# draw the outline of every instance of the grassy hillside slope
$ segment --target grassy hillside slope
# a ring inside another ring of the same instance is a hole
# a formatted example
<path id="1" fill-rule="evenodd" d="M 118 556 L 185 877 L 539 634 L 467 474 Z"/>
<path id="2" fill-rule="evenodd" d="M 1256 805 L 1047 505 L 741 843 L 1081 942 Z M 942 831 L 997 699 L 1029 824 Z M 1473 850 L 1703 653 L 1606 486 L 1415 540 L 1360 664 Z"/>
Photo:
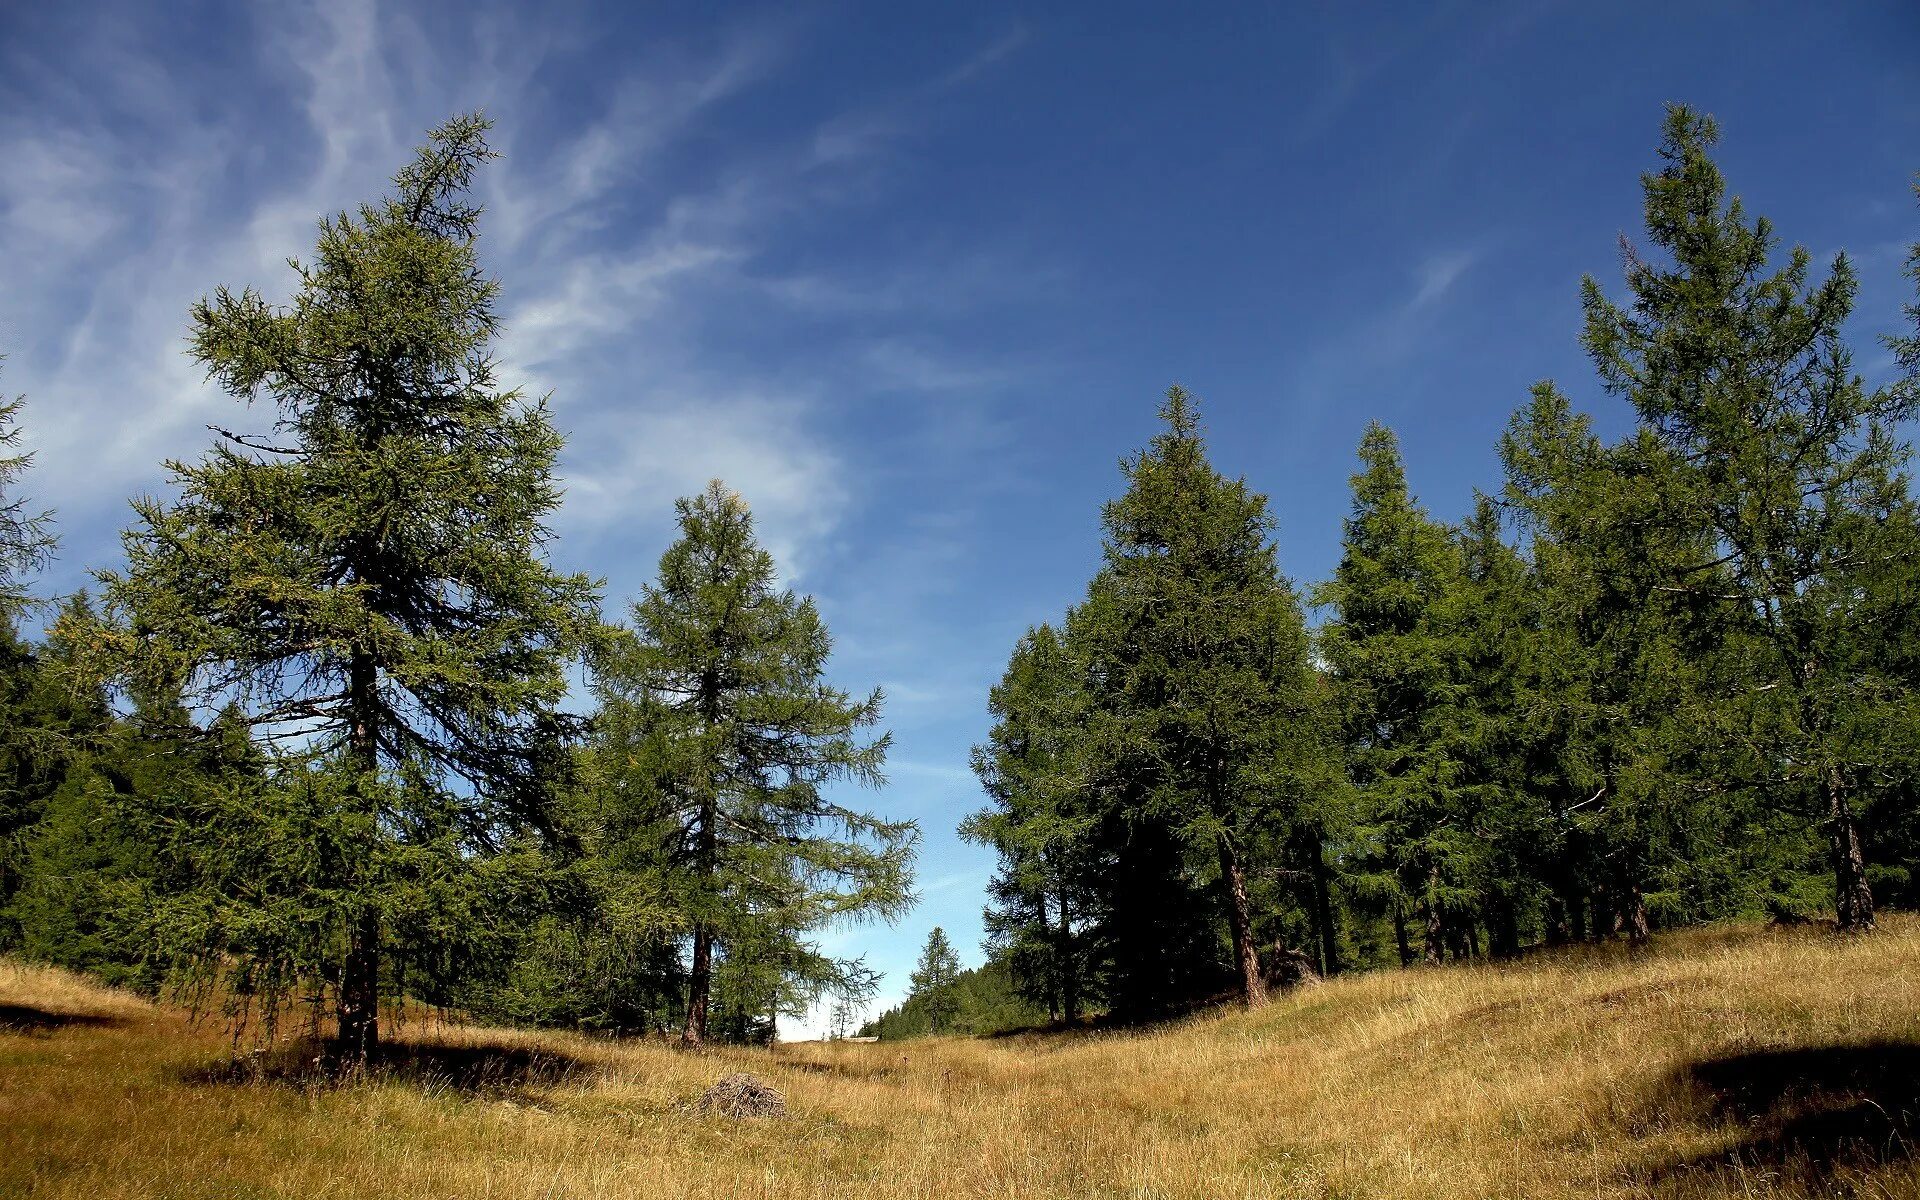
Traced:
<path id="1" fill-rule="evenodd" d="M 1467 1197 L 1920 1195 L 1920 1161 L 1906 1155 L 1920 1124 L 1920 918 L 1895 918 L 1870 939 L 1739 926 L 1666 936 L 1640 957 L 1615 949 L 1540 956 L 1515 965 L 1378 973 L 1298 992 L 1257 1013 L 1228 1012 L 1145 1033 L 925 1040 L 902 1045 L 812 1044 L 688 1055 L 663 1046 L 419 1025 L 379 1080 L 338 1087 L 303 1076 L 298 1055 L 269 1056 L 256 1072 L 233 1070 L 222 1033 L 55 971 L 0 962 L 0 1196 L 458 1196 L 462 1197 L 765 1196 Z M 787 1095 L 791 1117 L 740 1121 L 691 1114 L 687 1104 L 722 1073 L 755 1071 Z"/>

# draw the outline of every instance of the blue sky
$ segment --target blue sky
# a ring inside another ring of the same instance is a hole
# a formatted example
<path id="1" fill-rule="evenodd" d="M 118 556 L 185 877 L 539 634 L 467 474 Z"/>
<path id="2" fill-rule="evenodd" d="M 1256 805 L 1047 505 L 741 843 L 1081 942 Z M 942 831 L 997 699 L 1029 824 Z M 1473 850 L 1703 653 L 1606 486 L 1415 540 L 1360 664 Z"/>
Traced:
<path id="1" fill-rule="evenodd" d="M 863 802 L 923 826 L 919 908 L 896 927 L 837 930 L 827 941 L 887 972 L 883 999 L 897 998 L 927 930 L 943 924 L 974 962 L 991 855 L 955 840 L 955 822 L 979 803 L 966 752 L 986 729 L 985 696 L 1021 631 L 1074 603 L 1098 560 L 1098 507 L 1117 490 L 1116 460 L 1151 436 L 1158 394 L 1176 380 L 1200 395 L 1217 462 L 1272 497 L 1285 569 L 1305 585 L 1333 567 L 1354 446 L 1370 418 L 1400 431 L 1415 489 L 1438 515 L 1456 516 L 1498 479 L 1494 440 L 1533 380 L 1551 376 L 1618 428 L 1578 349 L 1578 277 L 1617 280 L 1618 235 L 1638 228 L 1638 174 L 1653 164 L 1663 102 L 1685 99 L 1722 119 L 1722 166 L 1747 202 L 1821 257 L 1845 247 L 1863 279 L 1855 345 L 1870 378 L 1890 368 L 1876 337 L 1898 327 L 1903 250 L 1920 232 L 1909 180 L 1920 165 L 1920 12 L 1912 3 L 1148 6 L 387 4 L 341 0 L 319 4 L 0 5 L 0 388 L 27 395 L 33 495 L 57 508 L 65 549 L 42 588 L 63 592 L 116 560 L 127 495 L 164 489 L 161 458 L 197 455 L 208 423 L 242 419 L 182 355 L 188 305 L 219 283 L 284 295 L 319 215 L 375 195 L 426 127 L 461 109 L 485 108 L 506 157 L 485 176 L 484 259 L 504 284 L 503 378 L 552 395 L 570 442 L 558 558 L 605 577 L 612 611 L 637 594 L 671 533 L 671 500 L 720 475 L 746 494 L 790 580 L 816 595 L 837 638 L 836 679 L 890 692 L 891 785 Z"/>

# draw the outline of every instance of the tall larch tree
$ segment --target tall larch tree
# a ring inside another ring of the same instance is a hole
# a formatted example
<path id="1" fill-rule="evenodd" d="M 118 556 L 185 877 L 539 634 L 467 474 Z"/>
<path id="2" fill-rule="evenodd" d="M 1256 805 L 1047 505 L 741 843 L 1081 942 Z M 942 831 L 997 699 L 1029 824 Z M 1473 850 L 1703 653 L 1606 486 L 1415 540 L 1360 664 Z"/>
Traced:
<path id="1" fill-rule="evenodd" d="M 596 585 L 547 564 L 548 521 L 562 498 L 552 474 L 562 443 L 545 406 L 499 386 L 490 354 L 498 287 L 477 261 L 480 209 L 468 198 L 475 174 L 489 158 L 486 119 L 463 115 L 434 130 L 382 199 L 323 219 L 312 261 L 295 264 L 295 298 L 286 307 L 222 288 L 192 309 L 191 355 L 234 398 L 272 410 L 271 433 L 224 432 L 201 461 L 168 463 L 177 499 L 140 498 L 125 536 L 126 570 L 102 575 L 114 664 L 133 687 L 177 688 L 193 712 L 226 711 L 272 751 L 275 770 L 262 792 L 164 818 L 195 831 L 189 853 L 197 886 L 171 910 L 192 959 L 209 970 L 232 964 L 246 989 L 275 996 L 317 990 L 333 997 L 341 1056 L 363 1061 L 379 1043 L 379 999 L 405 986 L 386 960 L 464 970 L 455 947 L 478 919 L 496 857 L 542 825 L 570 723 L 560 712 L 567 665 L 596 624 Z"/>
<path id="2" fill-rule="evenodd" d="M 1082 625 L 1097 686 L 1090 739 L 1113 773 L 1127 780 L 1126 817 L 1132 823 L 1169 829 L 1188 864 L 1212 862 L 1212 883 L 1228 927 L 1233 981 L 1246 1005 L 1263 1004 L 1268 997 L 1247 881 L 1255 843 L 1294 825 L 1316 775 L 1315 701 L 1303 615 L 1290 583 L 1279 573 L 1266 500 L 1241 481 L 1220 475 L 1208 461 L 1195 402 L 1182 388 L 1173 387 L 1159 411 L 1165 427 L 1144 451 L 1122 463 L 1128 489 L 1105 508 L 1105 566 L 1094 582 Z"/>
<path id="3" fill-rule="evenodd" d="M 881 693 L 854 698 L 824 679 L 831 640 L 812 599 L 778 587 L 774 559 L 757 543 L 751 514 L 741 498 L 716 480 L 700 495 L 678 501 L 680 536 L 661 557 L 658 578 L 633 607 L 631 636 L 618 639 L 599 669 L 600 729 L 594 745 L 608 805 L 626 809 L 631 823 L 656 829 L 667 895 L 684 920 L 690 942 L 689 991 L 682 1041 L 693 1046 L 707 1040 L 716 978 L 734 982 L 735 1008 L 792 1011 L 845 984 L 860 964 L 834 962 L 805 939 L 836 919 L 896 918 L 912 900 L 911 866 L 918 829 L 850 808 L 828 794 L 835 782 L 879 786 L 888 739 L 862 736 L 880 718 Z"/>
<path id="4" fill-rule="evenodd" d="M 1870 929 L 1874 912 L 1856 809 L 1864 782 L 1876 769 L 1887 724 L 1874 716 L 1902 686 L 1868 655 L 1858 627 L 1871 579 L 1895 546 L 1896 514 L 1910 503 L 1903 467 L 1909 454 L 1895 427 L 1914 413 L 1915 395 L 1903 386 L 1869 389 L 1855 371 L 1843 331 L 1857 291 L 1852 267 L 1840 254 L 1822 278 L 1811 279 L 1809 253 L 1797 247 L 1779 264 L 1774 230 L 1764 218 L 1749 220 L 1710 156 L 1718 134 L 1711 118 L 1678 105 L 1668 111 L 1659 169 L 1643 177 L 1647 237 L 1657 255 L 1625 252 L 1626 301 L 1616 304 L 1590 279 L 1584 284 L 1585 344 L 1607 389 L 1630 400 L 1645 431 L 1663 453 L 1660 500 L 1671 524 L 1710 530 L 1714 548 L 1664 585 L 1720 596 L 1728 636 L 1752 641 L 1750 682 L 1726 699 L 1724 726 L 1746 741 L 1765 790 L 1792 799 L 1818 822 L 1829 842 L 1839 926 Z"/>
<path id="5" fill-rule="evenodd" d="M 1449 752 L 1444 727 L 1462 651 L 1446 603 L 1462 572 L 1460 552 L 1451 529 L 1431 519 L 1410 495 L 1396 439 L 1389 429 L 1374 423 L 1364 433 L 1340 562 L 1333 578 L 1315 591 L 1315 602 L 1332 609 L 1319 643 L 1333 682 L 1352 783 L 1358 792 L 1357 866 L 1392 907 L 1396 936 L 1403 962 L 1411 955 L 1406 921 L 1417 914 L 1424 924 L 1424 958 L 1436 962 L 1457 942 L 1463 920 L 1477 901 L 1472 882 L 1482 845 L 1458 816 L 1466 800 L 1458 762 Z"/>

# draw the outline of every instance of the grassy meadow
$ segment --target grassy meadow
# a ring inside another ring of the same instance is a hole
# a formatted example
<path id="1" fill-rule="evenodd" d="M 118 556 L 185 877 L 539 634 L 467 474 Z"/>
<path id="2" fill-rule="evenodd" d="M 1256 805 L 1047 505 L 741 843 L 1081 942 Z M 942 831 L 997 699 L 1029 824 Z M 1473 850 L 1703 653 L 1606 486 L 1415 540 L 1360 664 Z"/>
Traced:
<path id="1" fill-rule="evenodd" d="M 411 1022 L 378 1075 L 346 1085 L 314 1077 L 298 1045 L 236 1061 L 224 1030 L 60 972 L 0 959 L 0 1197 L 940 1197 L 1229 1197 L 1920 1196 L 1920 1162 L 1906 1152 L 1920 1130 L 1920 917 L 1890 917 L 1877 935 L 1845 939 L 1820 930 L 1730 926 L 1665 935 L 1639 955 L 1618 947 L 1539 954 L 1517 963 L 1374 973 L 1295 991 L 1260 1012 L 1226 1011 L 1151 1030 L 681 1052 L 665 1045 Z M 785 1095 L 789 1116 L 740 1120 L 694 1113 L 692 1104 L 715 1079 L 737 1070 L 757 1074 Z"/>

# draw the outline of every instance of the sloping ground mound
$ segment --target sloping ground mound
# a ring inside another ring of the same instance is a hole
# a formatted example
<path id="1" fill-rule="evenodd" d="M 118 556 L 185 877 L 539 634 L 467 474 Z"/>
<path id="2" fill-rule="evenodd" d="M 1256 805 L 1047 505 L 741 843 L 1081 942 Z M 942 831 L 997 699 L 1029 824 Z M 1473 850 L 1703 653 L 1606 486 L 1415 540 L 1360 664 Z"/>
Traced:
<path id="1" fill-rule="evenodd" d="M 779 1092 L 754 1076 L 746 1073 L 731 1073 L 716 1081 L 701 1097 L 694 1107 L 703 1114 L 717 1114 L 735 1118 L 758 1117 L 781 1117 L 786 1115 L 785 1103 Z"/>
<path id="2" fill-rule="evenodd" d="M 738 1196 L 781 1200 L 898 1197 L 1427 1197 L 1436 1200 L 1545 1200 L 1599 1197 L 1920 1197 L 1920 917 L 1892 915 L 1868 938 L 1745 924 L 1663 936 L 1641 954 L 1615 947 L 1537 954 L 1515 963 L 1337 977 L 1252 1013 L 1229 1010 L 1150 1030 L 681 1052 L 664 1044 L 409 1023 L 393 1043 L 394 1068 L 326 1087 L 220 1075 L 233 1044 L 222 1030 L 58 972 L 0 961 L 0 1196 L 123 1198 L 160 1196 L 513 1197 Z M 764 1113 L 770 1093 L 787 1120 L 688 1120 L 689 1112 Z"/>

